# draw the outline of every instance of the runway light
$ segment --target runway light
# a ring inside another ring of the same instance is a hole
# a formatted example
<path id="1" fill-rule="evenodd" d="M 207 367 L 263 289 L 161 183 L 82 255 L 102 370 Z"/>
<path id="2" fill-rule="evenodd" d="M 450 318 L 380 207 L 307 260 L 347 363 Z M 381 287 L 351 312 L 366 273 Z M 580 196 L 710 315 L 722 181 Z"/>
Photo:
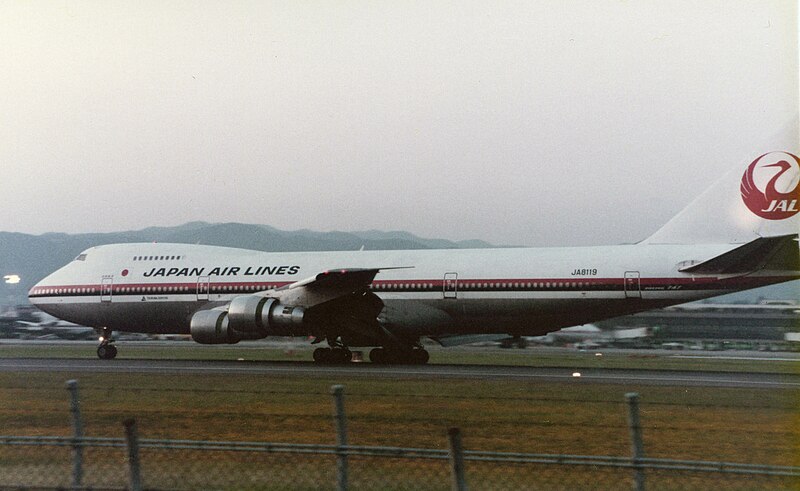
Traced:
<path id="1" fill-rule="evenodd" d="M 20 283 L 21 279 L 22 278 L 18 275 L 14 274 L 11 274 L 3 276 L 5 283 L 10 284 L 16 284 Z"/>
<path id="2" fill-rule="evenodd" d="M 595 353 L 595 356 L 598 357 L 602 357 L 603 355 L 604 354 L 597 352 L 599 353 Z"/>
<path id="3" fill-rule="evenodd" d="M 573 372 L 572 375 L 572 377 L 577 378 L 581 377 L 581 373 L 579 372 Z"/>
<path id="4" fill-rule="evenodd" d="M 244 361 L 244 358 L 237 358 L 237 361 Z"/>

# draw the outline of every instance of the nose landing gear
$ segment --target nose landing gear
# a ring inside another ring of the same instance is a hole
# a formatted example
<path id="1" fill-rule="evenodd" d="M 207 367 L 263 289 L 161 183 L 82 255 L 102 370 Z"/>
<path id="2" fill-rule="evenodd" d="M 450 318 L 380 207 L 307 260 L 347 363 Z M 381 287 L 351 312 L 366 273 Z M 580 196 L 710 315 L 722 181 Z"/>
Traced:
<path id="1" fill-rule="evenodd" d="M 102 334 L 100 338 L 100 344 L 97 349 L 97 354 L 98 358 L 103 359 L 114 359 L 117 354 L 117 348 L 112 344 L 113 340 L 111 336 L 113 332 L 107 328 L 102 328 Z"/>

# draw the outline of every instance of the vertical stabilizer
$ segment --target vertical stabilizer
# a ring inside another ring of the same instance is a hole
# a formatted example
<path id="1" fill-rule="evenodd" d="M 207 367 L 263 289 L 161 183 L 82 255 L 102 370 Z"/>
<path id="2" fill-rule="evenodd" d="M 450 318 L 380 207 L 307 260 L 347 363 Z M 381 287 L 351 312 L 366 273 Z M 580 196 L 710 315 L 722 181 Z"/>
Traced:
<path id="1" fill-rule="evenodd" d="M 800 229 L 800 159 L 795 151 L 772 151 L 754 157 L 746 164 L 729 172 L 643 243 L 658 244 L 744 243 L 763 237 L 797 234 Z"/>

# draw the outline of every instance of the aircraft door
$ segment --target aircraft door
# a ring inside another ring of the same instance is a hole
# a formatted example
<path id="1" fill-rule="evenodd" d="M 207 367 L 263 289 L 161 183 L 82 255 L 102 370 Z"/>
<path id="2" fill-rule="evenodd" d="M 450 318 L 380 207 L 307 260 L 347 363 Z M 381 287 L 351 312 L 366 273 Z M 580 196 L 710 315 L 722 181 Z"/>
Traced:
<path id="1" fill-rule="evenodd" d="M 457 298 L 457 273 L 453 272 L 449 272 L 444 274 L 443 291 L 443 298 L 453 298 L 453 299 Z"/>
<path id="2" fill-rule="evenodd" d="M 113 284 L 113 277 L 107 277 L 105 276 L 101 278 L 101 287 L 100 289 L 101 303 L 110 303 L 112 298 Z"/>
<path id="3" fill-rule="evenodd" d="M 624 277 L 624 289 L 626 298 L 641 298 L 641 292 L 640 273 L 637 271 L 626 271 Z"/>
<path id="4" fill-rule="evenodd" d="M 198 277 L 197 286 L 197 300 L 209 300 L 210 280 L 209 276 L 202 276 Z"/>

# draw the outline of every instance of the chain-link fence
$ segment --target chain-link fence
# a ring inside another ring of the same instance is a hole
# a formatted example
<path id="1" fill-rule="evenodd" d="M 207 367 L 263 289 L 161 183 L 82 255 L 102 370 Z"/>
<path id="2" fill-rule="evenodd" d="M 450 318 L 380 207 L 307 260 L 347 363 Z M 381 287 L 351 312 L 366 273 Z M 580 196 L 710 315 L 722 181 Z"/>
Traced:
<path id="1" fill-rule="evenodd" d="M 184 490 L 207 489 L 231 490 L 250 489 L 363 489 L 367 490 L 526 489 L 560 490 L 591 489 L 673 489 L 800 490 L 800 467 L 646 458 L 641 443 L 637 398 L 634 394 L 627 395 L 632 456 L 590 456 L 476 451 L 462 449 L 460 432 L 454 428 L 442 437 L 442 449 L 433 449 L 348 445 L 343 387 L 334 387 L 334 420 L 336 431 L 336 445 L 159 439 L 138 439 L 135 421 L 124 422 L 124 438 L 101 438 L 84 436 L 77 394 L 77 383 L 68 384 L 72 397 L 73 436 L 0 436 L 0 489 L 121 489 Z"/>
<path id="2" fill-rule="evenodd" d="M 74 481 L 73 457 L 77 442 L 68 437 L 1 437 L 0 442 L 0 487 L 19 489 L 152 489 L 188 490 L 205 489 L 301 490 L 332 489 L 399 490 L 439 490 L 456 489 L 451 452 L 447 450 L 321 445 L 163 440 L 140 440 L 138 447 L 138 465 L 133 469 L 126 439 L 86 438 L 80 442 L 83 464 L 79 481 Z M 628 457 L 618 457 L 522 454 L 467 451 L 463 454 L 463 486 L 475 489 L 538 489 L 545 490 L 606 489 L 611 490 L 635 488 L 635 471 L 640 468 L 644 478 L 641 489 L 669 489 L 800 490 L 800 468 L 659 459 L 648 459 L 636 464 Z M 337 464 L 343 458 L 347 463 L 346 485 L 342 486 Z"/>

